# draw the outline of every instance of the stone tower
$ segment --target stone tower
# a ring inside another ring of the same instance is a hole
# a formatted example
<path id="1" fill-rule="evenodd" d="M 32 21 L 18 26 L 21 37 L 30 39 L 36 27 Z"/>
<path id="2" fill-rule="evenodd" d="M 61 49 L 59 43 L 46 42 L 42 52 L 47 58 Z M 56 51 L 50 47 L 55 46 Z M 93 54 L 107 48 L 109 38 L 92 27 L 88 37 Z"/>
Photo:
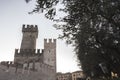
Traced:
<path id="1" fill-rule="evenodd" d="M 39 48 L 36 53 L 36 41 L 36 40 L 38 36 L 38 29 L 37 25 L 23 25 L 22 30 L 23 35 L 21 45 L 20 50 L 16 49 L 15 52 L 14 62 L 21 63 L 22 64 L 26 62 L 30 62 L 35 60 L 39 60 L 41 56 L 39 56 L 43 54 L 40 54 L 40 50 Z M 43 49 L 41 52 L 42 53 L 43 53 Z"/>
<path id="2" fill-rule="evenodd" d="M 43 59 L 44 63 L 45 63 L 53 67 L 53 68 L 56 73 L 56 39 L 52 39 L 54 40 L 50 39 L 46 40 L 48 39 L 44 39 L 44 50 Z"/>
<path id="3" fill-rule="evenodd" d="M 38 36 L 38 29 L 37 25 L 33 26 L 34 25 L 27 25 L 27 26 L 26 28 L 24 24 L 22 30 L 23 34 L 21 46 L 20 50 L 21 49 L 36 49 L 36 40 Z"/>

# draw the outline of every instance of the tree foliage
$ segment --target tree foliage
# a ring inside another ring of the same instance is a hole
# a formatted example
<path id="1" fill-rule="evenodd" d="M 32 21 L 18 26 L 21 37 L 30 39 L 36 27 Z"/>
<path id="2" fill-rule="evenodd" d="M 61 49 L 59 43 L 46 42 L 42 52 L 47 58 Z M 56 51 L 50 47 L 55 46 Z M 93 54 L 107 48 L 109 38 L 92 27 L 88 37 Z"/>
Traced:
<path id="1" fill-rule="evenodd" d="M 67 43 L 73 44 L 75 48 L 75 51 L 77 55 L 83 70 L 88 76 L 101 77 L 99 76 L 111 77 L 111 72 L 117 73 L 119 77 L 120 75 L 120 0 L 39 0 L 35 1 L 37 2 L 36 8 L 32 11 L 35 12 L 44 12 L 46 13 L 45 16 L 50 19 L 53 20 L 56 14 L 56 7 L 59 3 L 64 5 L 64 8 L 60 10 L 68 14 L 59 21 L 61 21 L 65 23 L 61 25 L 59 25 L 55 28 L 62 30 L 63 31 L 63 35 L 60 37 L 66 39 Z"/>

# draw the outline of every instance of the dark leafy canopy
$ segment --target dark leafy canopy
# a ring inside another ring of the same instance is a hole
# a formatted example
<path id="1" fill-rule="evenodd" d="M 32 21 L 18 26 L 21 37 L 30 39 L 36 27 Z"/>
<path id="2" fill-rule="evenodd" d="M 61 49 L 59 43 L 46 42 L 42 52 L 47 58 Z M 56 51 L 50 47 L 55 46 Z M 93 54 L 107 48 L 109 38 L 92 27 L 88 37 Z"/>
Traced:
<path id="1" fill-rule="evenodd" d="M 66 38 L 68 43 L 70 43 L 74 45 L 75 47 L 75 51 L 77 55 L 83 70 L 86 74 L 86 75 L 91 76 L 97 77 L 101 76 L 110 77 L 112 72 L 117 73 L 119 77 L 120 75 L 120 0 L 60 0 L 37 0 L 37 4 L 35 10 L 34 8 L 33 12 L 46 12 L 45 16 L 48 18 L 53 20 L 55 15 L 56 15 L 56 7 L 59 2 L 63 2 L 60 4 L 64 4 L 64 9 L 60 9 L 63 11 L 68 14 L 61 21 L 66 23 L 58 26 L 55 28 L 60 29 L 64 32 L 63 33 L 62 38 Z"/>

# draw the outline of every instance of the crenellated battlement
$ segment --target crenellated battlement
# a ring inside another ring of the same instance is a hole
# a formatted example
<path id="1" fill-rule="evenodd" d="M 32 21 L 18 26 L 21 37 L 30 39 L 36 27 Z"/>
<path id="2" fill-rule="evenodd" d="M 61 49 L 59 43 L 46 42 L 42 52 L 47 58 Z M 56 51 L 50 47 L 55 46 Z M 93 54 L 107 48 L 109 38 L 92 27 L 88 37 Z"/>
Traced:
<path id="1" fill-rule="evenodd" d="M 24 68 L 24 65 L 27 65 L 28 68 L 30 65 L 30 68 L 32 64 L 32 66 L 35 65 L 37 65 L 34 67 L 40 67 L 52 69 L 52 66 L 49 65 L 42 62 L 36 62 L 33 64 L 33 62 L 29 62 L 21 64 L 21 66 L 22 64 Z M 0 62 L 1 65 L 9 66 L 7 65 L 12 66 L 14 65 L 17 64 L 12 61 L 4 61 Z M 37 66 L 38 65 L 40 66 Z"/>
<path id="2" fill-rule="evenodd" d="M 54 71 L 53 67 L 47 64 L 40 62 L 33 62 L 35 61 L 31 62 L 23 63 L 24 64 L 15 63 L 11 61 L 2 61 L 1 63 L 0 61 L 0 65 L 7 67 L 9 69 L 11 67 L 15 69 L 17 68 L 26 70 L 32 70 L 36 71 L 43 70 L 41 71 L 45 70 L 44 71 L 46 70 L 46 72 L 50 72 Z M 22 72 L 23 70 L 20 71 Z M 7 70 L 7 69 L 6 68 L 6 70 Z"/>
<path id="3" fill-rule="evenodd" d="M 0 64 L 8 67 L 11 66 L 15 66 L 14 62 L 12 61 L 4 61 L 0 62 Z"/>
<path id="4" fill-rule="evenodd" d="M 22 31 L 23 32 L 38 32 L 38 26 L 36 25 L 27 25 L 23 24 Z"/>
<path id="5" fill-rule="evenodd" d="M 56 39 L 44 39 L 44 43 L 56 43 Z"/>
<path id="6" fill-rule="evenodd" d="M 32 56 L 37 55 L 35 56 L 43 54 L 44 50 L 45 49 L 15 49 L 15 56 L 23 55 L 21 56 L 30 55 Z"/>

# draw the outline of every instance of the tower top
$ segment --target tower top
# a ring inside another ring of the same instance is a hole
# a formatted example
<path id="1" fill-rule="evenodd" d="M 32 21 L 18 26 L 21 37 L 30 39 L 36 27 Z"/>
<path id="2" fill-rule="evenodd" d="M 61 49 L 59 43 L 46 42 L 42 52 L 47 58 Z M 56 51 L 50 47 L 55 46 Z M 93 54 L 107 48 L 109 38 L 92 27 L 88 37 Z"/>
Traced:
<path id="1" fill-rule="evenodd" d="M 56 39 L 44 39 L 44 43 L 56 43 Z"/>
<path id="2" fill-rule="evenodd" d="M 36 25 L 30 25 L 26 24 L 28 25 L 23 24 L 22 31 L 23 32 L 38 32 L 38 26 Z"/>

